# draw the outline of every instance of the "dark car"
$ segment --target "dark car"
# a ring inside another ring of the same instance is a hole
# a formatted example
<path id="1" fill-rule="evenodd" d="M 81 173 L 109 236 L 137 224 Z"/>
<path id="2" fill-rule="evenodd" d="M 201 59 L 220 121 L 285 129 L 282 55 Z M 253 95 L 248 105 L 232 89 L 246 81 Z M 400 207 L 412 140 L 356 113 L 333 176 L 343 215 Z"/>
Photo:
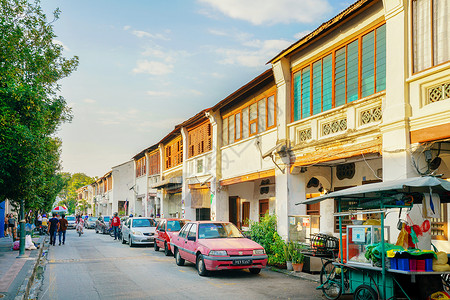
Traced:
<path id="1" fill-rule="evenodd" d="M 160 248 L 163 248 L 166 256 L 172 255 L 171 238 L 175 232 L 179 232 L 186 222 L 190 221 L 188 220 L 172 218 L 167 219 L 161 219 L 158 224 L 155 234 L 155 242 L 154 247 L 155 251 L 159 251 Z"/>
<path id="2" fill-rule="evenodd" d="M 99 216 L 96 222 L 95 228 L 95 232 L 97 233 L 101 232 L 101 233 L 105 234 L 108 232 L 110 224 L 111 217 L 109 216 Z"/>

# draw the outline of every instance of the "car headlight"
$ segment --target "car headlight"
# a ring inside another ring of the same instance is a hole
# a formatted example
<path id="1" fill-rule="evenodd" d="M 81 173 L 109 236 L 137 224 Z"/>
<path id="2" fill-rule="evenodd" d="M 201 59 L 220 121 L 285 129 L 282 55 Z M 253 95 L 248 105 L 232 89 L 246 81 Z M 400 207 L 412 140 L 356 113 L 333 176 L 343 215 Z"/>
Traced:
<path id="1" fill-rule="evenodd" d="M 142 232 L 133 230 L 132 233 L 132 234 L 137 235 L 143 235 L 143 233 Z"/>
<path id="2" fill-rule="evenodd" d="M 226 256 L 228 255 L 227 252 L 228 251 L 222 250 L 213 250 L 209 252 L 209 255 L 212 256 Z"/>
<path id="3" fill-rule="evenodd" d="M 265 250 L 263 249 L 256 249 L 254 250 L 253 251 L 253 255 L 260 255 L 265 254 Z"/>

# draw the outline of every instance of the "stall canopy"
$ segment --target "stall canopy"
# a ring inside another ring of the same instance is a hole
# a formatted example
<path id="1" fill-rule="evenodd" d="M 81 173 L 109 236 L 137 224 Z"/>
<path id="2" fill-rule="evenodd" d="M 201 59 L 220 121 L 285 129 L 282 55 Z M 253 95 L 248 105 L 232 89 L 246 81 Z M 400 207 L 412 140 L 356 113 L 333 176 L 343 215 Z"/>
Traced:
<path id="1" fill-rule="evenodd" d="M 331 198 L 352 201 L 363 199 L 367 200 L 372 199 L 392 198 L 401 193 L 436 193 L 440 194 L 442 202 L 450 202 L 450 182 L 436 177 L 428 176 L 423 177 L 416 177 L 376 183 L 358 186 L 334 192 L 297 203 L 295 205 L 304 204 L 313 204 Z"/>

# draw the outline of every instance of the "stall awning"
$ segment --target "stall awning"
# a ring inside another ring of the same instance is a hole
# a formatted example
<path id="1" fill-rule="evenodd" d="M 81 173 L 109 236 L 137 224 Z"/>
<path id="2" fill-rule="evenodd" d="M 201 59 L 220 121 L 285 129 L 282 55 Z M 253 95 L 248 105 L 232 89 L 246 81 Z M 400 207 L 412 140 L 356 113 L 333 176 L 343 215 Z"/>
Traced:
<path id="1" fill-rule="evenodd" d="M 376 139 L 362 144 L 346 145 L 339 145 L 331 147 L 320 148 L 313 152 L 305 154 L 301 156 L 297 156 L 291 166 L 291 173 L 295 167 L 309 166 L 322 163 L 331 162 L 335 160 L 339 160 L 358 156 L 367 154 L 376 153 L 381 153 L 381 139 Z"/>
<path id="2" fill-rule="evenodd" d="M 208 188 L 200 188 L 196 189 L 192 189 L 190 190 L 191 194 L 191 208 L 195 209 L 200 208 L 210 208 L 211 206 L 211 196 L 210 189 Z"/>
<path id="3" fill-rule="evenodd" d="M 152 188 L 162 188 L 166 187 L 170 185 L 182 184 L 182 177 L 173 177 L 171 178 L 165 179 L 159 182 L 155 183 L 150 186 Z"/>
<path id="4" fill-rule="evenodd" d="M 370 198 L 374 199 L 383 197 L 387 195 L 393 195 L 397 193 L 426 193 L 430 192 L 430 186 L 433 193 L 448 194 L 450 197 L 450 182 L 439 178 L 428 176 L 423 177 L 417 177 L 381 182 L 358 186 L 334 192 L 318 197 L 312 198 L 295 204 L 297 205 L 302 204 L 313 204 L 331 198 L 335 198 L 352 200 L 356 200 L 366 198 Z"/>

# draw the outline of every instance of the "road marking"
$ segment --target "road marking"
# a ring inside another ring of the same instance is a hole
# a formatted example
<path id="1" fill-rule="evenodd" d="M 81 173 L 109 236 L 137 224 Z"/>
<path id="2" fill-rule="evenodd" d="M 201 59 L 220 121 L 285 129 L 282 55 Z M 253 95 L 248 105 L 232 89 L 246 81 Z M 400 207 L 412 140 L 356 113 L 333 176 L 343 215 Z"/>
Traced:
<path id="1" fill-rule="evenodd" d="M 187 271 L 181 270 L 177 270 L 180 272 L 185 273 Z"/>
<path id="2" fill-rule="evenodd" d="M 97 258 L 75 259 L 52 259 L 47 262 L 50 264 L 73 263 L 86 263 L 99 262 L 106 261 L 125 260 L 133 260 L 146 258 L 151 260 L 150 261 L 166 262 L 172 260 L 170 259 L 165 259 L 153 257 L 149 255 L 141 255 L 143 256 L 125 257 L 109 257 Z"/>
<path id="3" fill-rule="evenodd" d="M 220 283 L 220 284 L 212 282 L 213 281 L 208 280 L 207 282 L 213 286 L 218 287 L 216 288 L 221 288 L 234 285 L 238 284 L 236 283 Z"/>

